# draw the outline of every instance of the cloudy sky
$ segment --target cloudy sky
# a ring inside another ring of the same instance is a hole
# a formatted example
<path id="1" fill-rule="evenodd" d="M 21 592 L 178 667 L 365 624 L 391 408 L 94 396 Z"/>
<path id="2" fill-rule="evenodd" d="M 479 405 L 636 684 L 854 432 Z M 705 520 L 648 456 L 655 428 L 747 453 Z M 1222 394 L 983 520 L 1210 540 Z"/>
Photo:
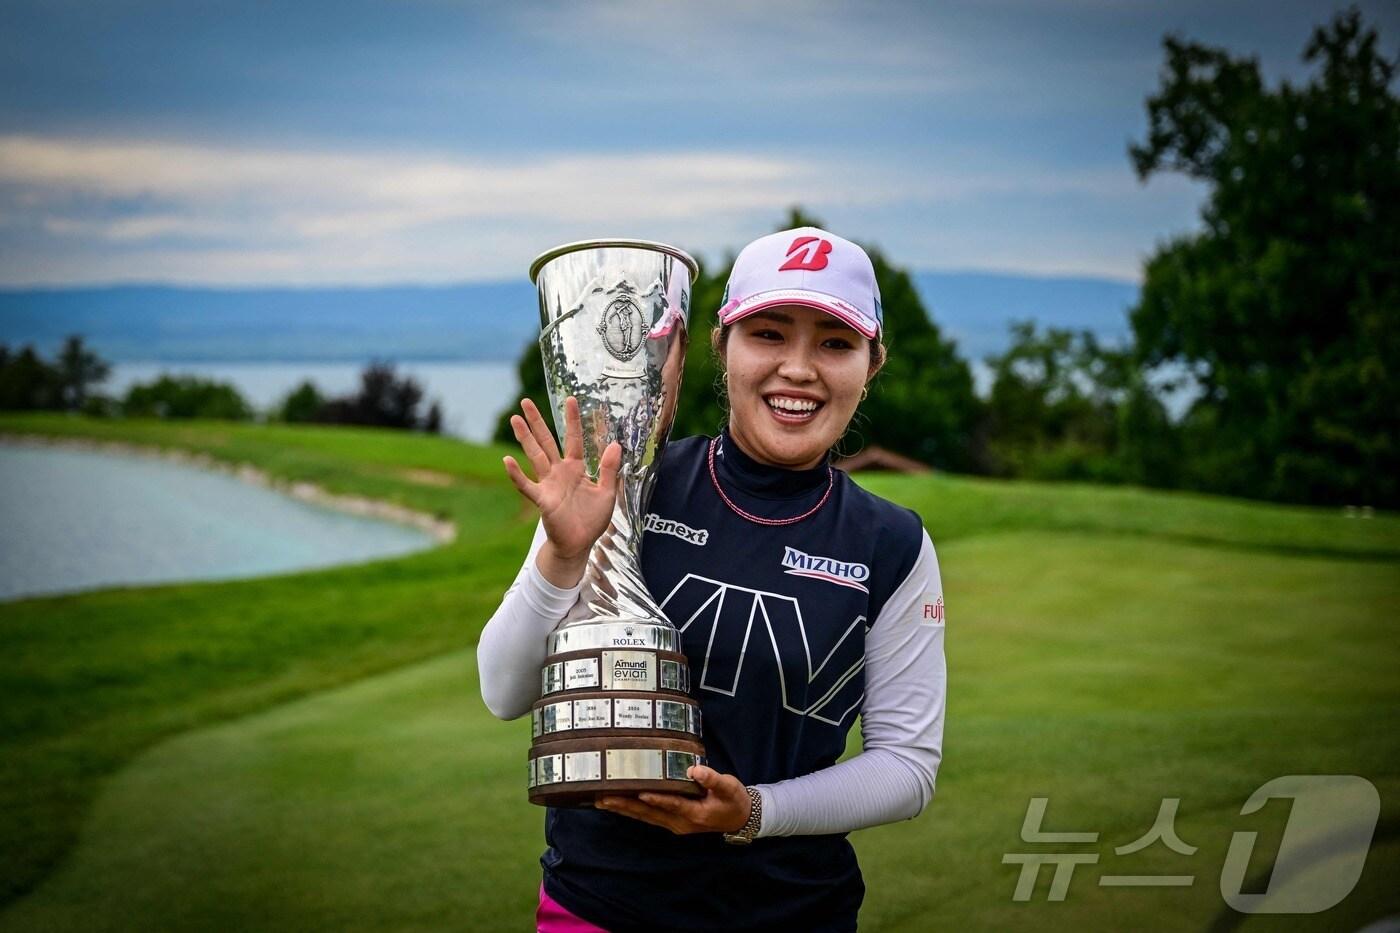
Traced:
<path id="1" fill-rule="evenodd" d="M 1202 190 L 1174 175 L 1138 184 L 1125 149 L 1145 132 L 1144 98 L 1156 89 L 1167 31 L 1256 56 L 1270 79 L 1304 77 L 1301 51 L 1311 30 L 1342 5 L 1288 0 L 972 0 L 968 2 L 523 2 L 489 4 L 443 0 L 298 2 L 0 0 L 0 285 L 103 283 L 288 284 L 451 282 L 521 277 L 531 256 L 556 242 L 610 234 L 666 240 L 714 259 L 774 226 L 791 204 L 802 204 L 842 234 L 882 246 L 893 259 L 912 268 L 1090 275 L 1135 281 L 1154 243 L 1194 226 Z M 1400 5 L 1360 3 L 1391 55 L 1400 36 Z"/>

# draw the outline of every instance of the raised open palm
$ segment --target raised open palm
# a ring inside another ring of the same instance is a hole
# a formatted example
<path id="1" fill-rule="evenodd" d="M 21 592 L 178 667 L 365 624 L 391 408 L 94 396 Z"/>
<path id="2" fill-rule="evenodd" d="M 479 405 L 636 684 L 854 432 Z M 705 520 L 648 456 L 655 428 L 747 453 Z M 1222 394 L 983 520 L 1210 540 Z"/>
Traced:
<path id="1" fill-rule="evenodd" d="M 520 403 L 524 416 L 514 414 L 510 420 L 512 429 L 537 478 L 532 482 L 512 456 L 503 458 L 506 472 L 520 493 L 536 505 L 539 510 L 546 534 L 557 556 L 565 560 L 582 559 L 607 528 L 614 508 L 618 470 L 621 462 L 621 445 L 611 442 L 601 456 L 598 481 L 590 480 L 585 467 L 580 410 L 576 399 L 570 396 L 565 402 L 565 431 L 563 455 L 537 407 L 527 398 Z"/>

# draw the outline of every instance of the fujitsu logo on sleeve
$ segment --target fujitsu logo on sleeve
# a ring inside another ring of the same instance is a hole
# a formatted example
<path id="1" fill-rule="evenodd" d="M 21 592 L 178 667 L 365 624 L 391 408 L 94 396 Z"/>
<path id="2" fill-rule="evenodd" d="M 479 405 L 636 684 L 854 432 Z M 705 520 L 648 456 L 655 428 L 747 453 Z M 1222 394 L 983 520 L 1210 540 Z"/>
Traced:
<path id="1" fill-rule="evenodd" d="M 788 260 L 779 267 L 779 271 L 819 271 L 827 267 L 829 255 L 833 248 L 831 241 L 812 236 L 800 236 L 795 239 L 786 252 Z"/>
<path id="2" fill-rule="evenodd" d="M 784 573 L 812 578 L 859 590 L 868 593 L 868 587 L 862 582 L 868 579 L 870 572 L 869 566 L 862 563 L 840 561 L 833 558 L 811 555 L 786 545 L 782 563 Z"/>
<path id="3" fill-rule="evenodd" d="M 942 594 L 925 594 L 920 604 L 917 621 L 922 624 L 938 626 L 943 625 L 945 621 L 944 601 Z"/>

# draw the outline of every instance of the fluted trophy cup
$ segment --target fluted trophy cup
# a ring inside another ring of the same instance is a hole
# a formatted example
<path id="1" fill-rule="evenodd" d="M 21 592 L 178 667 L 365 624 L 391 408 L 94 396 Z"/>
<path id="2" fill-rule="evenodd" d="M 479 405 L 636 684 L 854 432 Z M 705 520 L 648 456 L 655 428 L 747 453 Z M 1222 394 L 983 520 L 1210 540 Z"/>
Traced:
<path id="1" fill-rule="evenodd" d="M 610 239 L 568 243 L 543 253 L 531 263 L 530 274 L 538 289 L 541 319 L 540 348 L 557 435 L 563 436 L 565 399 L 574 395 L 580 407 L 586 468 L 596 478 L 602 453 L 613 440 L 622 446 L 617 498 L 610 525 L 591 551 L 584 576 L 581 603 L 547 639 L 547 660 L 541 672 L 541 699 L 533 706 L 528 775 L 529 800 L 547 806 L 589 805 L 599 794 L 627 794 L 650 790 L 699 795 L 700 787 L 685 776 L 689 766 L 704 762 L 699 707 L 689 695 L 690 678 L 679 631 L 667 620 L 642 579 L 640 556 L 648 498 L 674 416 L 684 361 L 691 285 L 698 268 L 691 256 L 670 246 L 642 240 Z"/>

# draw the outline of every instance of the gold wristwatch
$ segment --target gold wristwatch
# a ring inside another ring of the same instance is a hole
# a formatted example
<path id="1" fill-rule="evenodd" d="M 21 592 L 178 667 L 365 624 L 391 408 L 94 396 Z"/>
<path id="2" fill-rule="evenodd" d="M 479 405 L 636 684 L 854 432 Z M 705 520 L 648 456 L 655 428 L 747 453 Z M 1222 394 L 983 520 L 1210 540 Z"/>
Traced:
<path id="1" fill-rule="evenodd" d="M 749 845 L 760 830 L 762 820 L 761 805 L 761 795 L 757 789 L 751 786 L 745 788 L 752 804 L 748 818 L 742 827 L 735 832 L 723 834 L 723 838 L 726 843 L 737 845 Z"/>

